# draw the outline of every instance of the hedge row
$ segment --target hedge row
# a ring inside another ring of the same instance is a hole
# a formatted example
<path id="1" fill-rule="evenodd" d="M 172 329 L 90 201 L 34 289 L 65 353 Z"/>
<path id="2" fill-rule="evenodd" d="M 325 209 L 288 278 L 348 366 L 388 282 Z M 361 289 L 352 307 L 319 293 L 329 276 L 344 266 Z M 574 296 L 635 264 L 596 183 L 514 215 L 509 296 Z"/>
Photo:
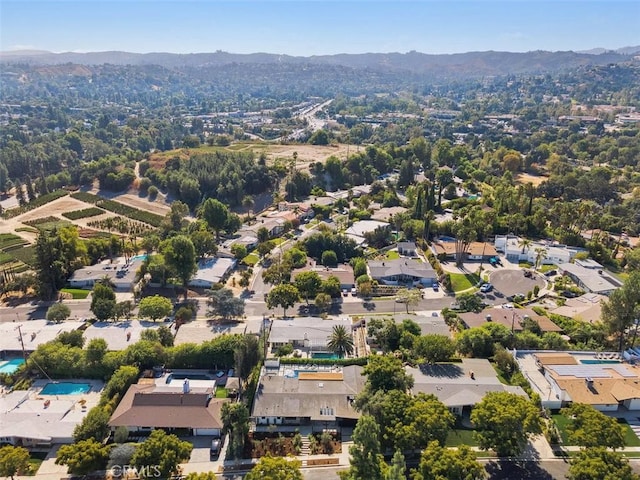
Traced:
<path id="1" fill-rule="evenodd" d="M 63 216 L 71 220 L 78 220 L 78 219 L 91 217 L 103 214 L 105 211 L 99 208 L 95 207 L 91 207 L 85 209 L 77 210 L 69 212 L 62 213 L 62 217 Z"/>
<path id="2" fill-rule="evenodd" d="M 34 200 L 22 206 L 16 208 L 12 208 L 7 210 L 3 212 L 3 218 L 12 218 L 26 212 L 47 204 L 59 198 L 66 196 L 69 192 L 65 190 L 60 189 L 46 194 L 41 195 Z"/>
<path id="3" fill-rule="evenodd" d="M 76 192 L 72 194 L 71 193 L 71 197 L 78 200 L 86 203 L 95 204 L 102 200 L 102 197 L 92 194 L 85 192 Z"/>
<path id="4" fill-rule="evenodd" d="M 368 362 L 368 357 L 367 357 L 336 359 L 318 358 L 301 358 L 288 357 L 279 359 L 281 364 L 302 365 L 344 365 L 342 366 L 356 365 L 365 366 Z"/>

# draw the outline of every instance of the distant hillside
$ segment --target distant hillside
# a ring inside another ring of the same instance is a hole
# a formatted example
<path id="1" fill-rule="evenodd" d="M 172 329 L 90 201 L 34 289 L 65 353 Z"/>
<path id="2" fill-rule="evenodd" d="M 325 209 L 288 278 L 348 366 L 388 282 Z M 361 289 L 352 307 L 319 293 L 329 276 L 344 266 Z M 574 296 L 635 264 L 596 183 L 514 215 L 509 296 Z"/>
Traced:
<path id="1" fill-rule="evenodd" d="M 433 77 L 467 77 L 546 72 L 554 72 L 586 65 L 603 65 L 630 61 L 633 56 L 619 52 L 608 51 L 598 54 L 586 53 L 537 51 L 522 53 L 498 52 L 494 51 L 441 55 L 433 55 L 416 52 L 398 53 L 345 54 L 303 57 L 263 53 L 235 54 L 224 52 L 187 54 L 153 53 L 142 54 L 116 51 L 83 53 L 59 53 L 28 51 L 0 53 L 0 63 L 23 63 L 35 65 L 52 65 L 69 63 L 83 65 L 99 65 L 103 64 L 126 65 L 157 65 L 173 69 L 188 67 L 213 67 L 236 64 L 320 65 L 327 65 L 386 72 L 406 72 Z M 631 51 L 636 47 L 625 47 L 625 51 Z"/>
<path id="2" fill-rule="evenodd" d="M 640 53 L 640 46 L 628 46 L 613 50 L 613 52 L 625 55 L 634 55 Z M 607 52 L 611 50 L 603 48 L 595 48 L 590 50 L 582 51 L 577 52 L 580 53 L 596 55 L 599 55 Z"/>

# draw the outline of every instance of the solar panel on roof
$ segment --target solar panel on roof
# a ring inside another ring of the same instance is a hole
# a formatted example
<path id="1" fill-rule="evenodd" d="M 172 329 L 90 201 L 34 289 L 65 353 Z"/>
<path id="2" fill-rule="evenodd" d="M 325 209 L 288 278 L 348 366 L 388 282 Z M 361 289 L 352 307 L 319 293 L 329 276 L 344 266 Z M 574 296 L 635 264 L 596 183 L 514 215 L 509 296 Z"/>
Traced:
<path id="1" fill-rule="evenodd" d="M 629 372 L 624 365 L 605 364 L 601 365 L 557 365 L 549 367 L 559 375 L 564 376 L 574 376 L 578 378 L 586 378 L 590 377 L 595 378 L 612 378 L 613 376 L 609 370 L 615 370 L 620 375 L 626 378 L 631 378 L 636 377 L 636 374 Z"/>

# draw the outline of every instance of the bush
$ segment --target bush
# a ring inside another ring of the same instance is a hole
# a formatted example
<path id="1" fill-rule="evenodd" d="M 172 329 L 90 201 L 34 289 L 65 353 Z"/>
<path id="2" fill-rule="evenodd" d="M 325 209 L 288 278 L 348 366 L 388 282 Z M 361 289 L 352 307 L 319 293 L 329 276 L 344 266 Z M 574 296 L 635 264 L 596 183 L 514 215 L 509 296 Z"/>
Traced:
<path id="1" fill-rule="evenodd" d="M 281 357 L 289 355 L 293 353 L 293 346 L 290 344 L 284 344 L 286 345 L 279 346 L 275 354 L 277 357 Z"/>
<path id="2" fill-rule="evenodd" d="M 139 181 L 138 186 L 140 192 L 143 196 L 148 194 L 148 191 L 152 184 L 150 179 L 146 177 L 142 177 Z"/>
<path id="3" fill-rule="evenodd" d="M 159 192 L 158 188 L 157 187 L 152 185 L 148 189 L 148 193 L 149 199 L 153 200 L 156 199 Z"/>
<path id="4" fill-rule="evenodd" d="M 537 285 L 535 285 L 533 291 L 533 296 L 536 297 L 538 296 L 540 289 L 541 288 Z"/>
<path id="5" fill-rule="evenodd" d="M 94 207 L 90 207 L 90 208 L 68 212 L 62 213 L 63 216 L 71 220 L 76 220 L 89 217 L 100 215 L 106 212 L 100 208 Z"/>

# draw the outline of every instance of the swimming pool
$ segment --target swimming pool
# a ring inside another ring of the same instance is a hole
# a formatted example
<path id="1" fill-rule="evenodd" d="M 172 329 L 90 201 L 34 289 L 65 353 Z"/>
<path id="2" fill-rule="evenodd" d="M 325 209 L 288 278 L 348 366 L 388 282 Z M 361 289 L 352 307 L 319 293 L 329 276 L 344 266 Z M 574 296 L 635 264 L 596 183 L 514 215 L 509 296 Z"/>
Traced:
<path id="1" fill-rule="evenodd" d="M 618 360 L 609 360 L 589 359 L 584 359 L 586 360 L 581 360 L 579 361 L 583 364 L 617 364 L 622 363 Z"/>
<path id="2" fill-rule="evenodd" d="M 25 363 L 24 359 L 14 359 L 9 361 L 1 366 L 0 367 L 0 374 L 10 374 L 15 373 L 20 366 Z"/>
<path id="3" fill-rule="evenodd" d="M 451 237 L 445 236 L 441 236 L 437 238 L 439 239 L 438 240 L 442 242 L 455 242 L 456 240 L 456 239 Z"/>
<path id="4" fill-rule="evenodd" d="M 45 385 L 39 394 L 46 395 L 78 395 L 88 393 L 91 389 L 91 385 L 87 383 L 61 382 L 53 382 Z"/>
<path id="5" fill-rule="evenodd" d="M 148 255 L 146 254 L 139 254 L 141 255 L 136 255 L 130 258 L 130 263 L 140 260 L 141 261 L 146 261 L 148 257 Z"/>
<path id="6" fill-rule="evenodd" d="M 298 378 L 299 374 L 302 373 L 317 373 L 317 370 L 300 370 L 296 369 L 294 370 L 289 370 L 285 371 L 284 376 L 288 378 Z"/>
<path id="7" fill-rule="evenodd" d="M 311 358 L 328 359 L 338 359 L 339 357 L 335 353 L 329 352 L 312 352 L 311 356 L 313 357 Z"/>

